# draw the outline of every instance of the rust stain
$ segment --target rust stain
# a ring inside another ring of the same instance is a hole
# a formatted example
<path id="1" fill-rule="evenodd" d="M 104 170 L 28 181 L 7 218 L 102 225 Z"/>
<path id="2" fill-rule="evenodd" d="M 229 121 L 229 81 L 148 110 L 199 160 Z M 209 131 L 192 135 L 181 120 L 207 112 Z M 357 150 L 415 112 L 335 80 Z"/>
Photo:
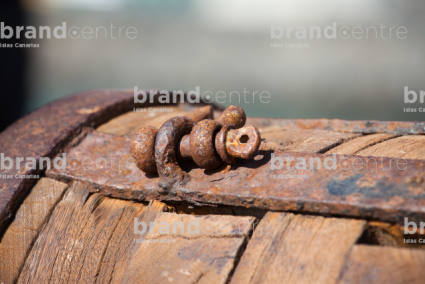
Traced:
<path id="1" fill-rule="evenodd" d="M 172 187 L 165 191 L 157 186 L 158 176 L 144 174 L 136 167 L 124 170 L 125 163 L 121 162 L 121 171 L 116 170 L 117 166 L 95 169 L 90 171 L 74 170 L 69 167 L 64 170 L 48 170 L 47 176 L 60 179 L 69 179 L 82 180 L 93 185 L 106 194 L 125 199 L 183 201 L 196 205 L 201 204 L 242 206 L 284 211 L 288 210 L 308 212 L 334 214 L 344 216 L 377 219 L 394 222 L 402 222 L 404 216 L 416 221 L 425 218 L 425 184 L 419 180 L 425 166 L 424 161 L 408 160 L 408 170 L 402 171 L 394 167 L 390 168 L 390 159 L 382 158 L 382 169 L 374 167 L 348 171 L 340 168 L 329 170 L 324 168 L 299 170 L 292 167 L 288 170 L 285 166 L 280 169 L 271 169 L 271 151 L 259 151 L 258 155 L 262 159 L 238 160 L 227 172 L 220 168 L 211 171 L 200 168 L 193 164 L 189 168 L 185 168 L 191 180 L 185 184 Z M 93 159 L 112 154 L 117 161 L 129 159 L 129 139 L 108 134 L 93 132 L 80 144 L 67 153 L 68 158 L 82 159 L 87 157 Z M 294 158 L 318 158 L 322 160 L 333 155 L 296 153 L 275 151 L 275 158 L 290 155 Z M 337 160 L 342 159 L 352 164 L 360 156 L 345 156 L 335 155 Z M 305 179 L 296 177 L 292 178 L 273 178 L 273 175 L 294 176 L 301 174 L 310 176 Z"/>

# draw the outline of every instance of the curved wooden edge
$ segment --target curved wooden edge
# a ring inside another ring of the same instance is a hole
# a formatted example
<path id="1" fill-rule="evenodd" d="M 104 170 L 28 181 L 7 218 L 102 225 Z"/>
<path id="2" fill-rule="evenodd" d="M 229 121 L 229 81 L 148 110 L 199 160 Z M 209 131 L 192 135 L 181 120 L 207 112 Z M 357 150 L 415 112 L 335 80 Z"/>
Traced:
<path id="1" fill-rule="evenodd" d="M 144 104 L 134 103 L 134 90 L 91 90 L 70 95 L 47 104 L 39 108 L 17 121 L 0 134 L 0 150 L 4 158 L 9 157 L 13 162 L 12 169 L 0 168 L 0 232 L 2 232 L 5 226 L 16 211 L 23 198 L 29 191 L 38 179 L 43 170 L 25 169 L 26 158 L 33 157 L 38 165 L 40 157 L 47 157 L 52 158 L 57 154 L 73 139 L 80 134 L 83 127 L 95 127 L 115 117 L 136 107 L 159 105 L 174 105 L 170 104 L 159 104 L 158 96 L 154 96 L 153 103 L 149 103 L 150 97 Z M 20 165 L 16 167 L 16 157 L 24 158 Z M 220 108 L 216 105 L 212 104 L 215 109 Z M 24 178 L 20 176 L 30 176 L 30 178 Z M 4 163 L 8 166 L 8 162 Z"/>
<path id="2" fill-rule="evenodd" d="M 44 170 L 25 169 L 26 160 L 16 167 L 16 157 L 28 158 L 32 156 L 39 165 L 40 156 L 52 158 L 57 154 L 73 139 L 81 133 L 82 128 L 86 126 L 95 127 L 108 120 L 135 107 L 159 105 L 158 95 L 152 103 L 134 104 L 134 90 L 91 90 L 70 95 L 45 105 L 17 121 L 0 134 L 0 148 L 4 157 L 11 158 L 14 164 L 11 169 L 0 169 L 0 232 L 2 231 L 31 187 L 38 180 L 37 176 L 30 178 L 21 176 L 40 175 Z M 424 133 L 423 123 L 405 122 L 366 122 L 334 120 L 302 120 L 284 119 L 250 118 L 246 123 L 253 124 L 291 126 L 306 128 L 328 129 L 332 127 L 334 131 L 371 133 L 378 132 L 388 132 L 398 134 L 402 132 L 406 134 L 420 134 Z"/>

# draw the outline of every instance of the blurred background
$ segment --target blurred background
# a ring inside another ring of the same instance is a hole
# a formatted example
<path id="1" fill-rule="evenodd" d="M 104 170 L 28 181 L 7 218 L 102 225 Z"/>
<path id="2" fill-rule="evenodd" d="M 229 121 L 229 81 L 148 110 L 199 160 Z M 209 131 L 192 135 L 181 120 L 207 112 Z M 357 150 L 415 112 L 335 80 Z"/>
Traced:
<path id="1" fill-rule="evenodd" d="M 421 0 L 357 0 L 353 1 L 337 0 L 308 1 L 194 0 L 32 0 L 16 1 L 2 0 L 0 7 L 0 21 L 9 26 L 25 25 L 57 27 L 67 22 L 67 30 L 71 27 L 126 27 L 134 26 L 137 31 L 135 40 L 122 35 L 118 38 L 116 28 L 112 38 L 108 35 L 90 39 L 29 39 L 0 40 L 1 43 L 12 42 L 38 43 L 40 48 L 0 48 L 1 120 L 0 131 L 20 117 L 48 102 L 69 94 L 89 89 L 105 88 L 148 89 L 152 88 L 190 91 L 199 86 L 201 91 L 220 92 L 242 91 L 271 93 L 270 103 L 252 102 L 252 98 L 246 100 L 250 103 L 231 101 L 244 108 L 249 116 L 296 118 L 337 118 L 353 120 L 424 120 L 421 112 L 411 113 L 402 111 L 407 107 L 425 107 L 425 103 L 404 104 L 404 86 L 418 93 L 425 88 L 425 2 Z M 372 37 L 366 39 L 295 39 L 271 39 L 271 24 L 285 26 L 328 26 L 336 21 L 338 28 L 345 26 L 349 28 L 375 26 L 378 30 L 382 23 L 386 28 L 385 39 Z M 392 38 L 388 39 L 388 27 L 405 26 L 408 32 L 406 39 L 398 39 L 393 31 Z M 309 48 L 271 48 L 270 43 L 306 43 Z"/>

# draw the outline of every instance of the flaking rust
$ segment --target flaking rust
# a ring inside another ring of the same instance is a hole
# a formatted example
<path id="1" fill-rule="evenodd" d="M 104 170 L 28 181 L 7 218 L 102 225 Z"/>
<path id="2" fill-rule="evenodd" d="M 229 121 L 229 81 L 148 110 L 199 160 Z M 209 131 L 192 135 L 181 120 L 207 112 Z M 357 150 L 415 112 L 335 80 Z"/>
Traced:
<path id="1" fill-rule="evenodd" d="M 159 130 L 150 126 L 140 128 L 135 134 L 131 142 L 130 152 L 137 163 L 138 168 L 149 175 L 158 172 L 160 179 L 159 186 L 164 189 L 168 189 L 177 183 L 183 185 L 188 182 L 189 176 L 178 166 L 178 160 L 192 160 L 200 167 L 207 170 L 216 169 L 224 163 L 233 164 L 237 158 L 244 159 L 251 159 L 257 152 L 261 143 L 260 133 L 255 126 L 244 126 L 247 118 L 242 108 L 235 106 L 227 107 L 218 120 L 212 120 L 212 108 L 207 106 L 196 110 L 185 117 L 178 117 L 167 120 Z"/>
<path id="2" fill-rule="evenodd" d="M 51 169 L 46 172 L 47 176 L 55 179 L 71 181 L 78 180 L 86 182 L 101 192 L 118 198 L 140 200 L 161 200 L 173 202 L 184 201 L 194 205 L 203 204 L 252 207 L 270 210 L 308 212 L 395 222 L 403 222 L 404 217 L 417 221 L 425 219 L 425 183 L 422 177 L 425 162 L 420 160 L 407 160 L 408 170 L 399 170 L 391 158 L 379 158 L 376 168 L 371 166 L 356 170 L 346 170 L 340 167 L 330 171 L 324 167 L 299 171 L 292 162 L 289 170 L 286 163 L 279 169 L 272 169 L 272 154 L 276 157 L 284 157 L 288 154 L 295 159 L 302 158 L 307 160 L 333 158 L 333 155 L 313 154 L 276 151 L 259 151 L 253 159 L 247 160 L 241 159 L 236 162 L 230 171 L 224 172 L 219 169 L 206 172 L 203 168 L 192 168 L 186 173 L 191 179 L 185 184 L 176 184 L 168 190 L 164 190 L 158 186 L 159 179 L 157 175 L 147 175 L 126 161 L 131 160 L 130 151 L 130 139 L 109 134 L 94 131 L 79 144 L 66 152 L 68 160 L 76 161 L 75 165 L 67 165 L 66 169 Z M 350 155 L 335 155 L 337 161 L 346 161 L 350 166 L 359 161 L 360 156 Z M 93 161 L 93 165 L 82 165 L 85 159 Z M 96 161 L 101 157 L 108 157 L 108 165 L 102 160 Z M 301 174 L 308 175 L 308 178 L 296 177 Z M 97 161 L 101 166 L 95 167 Z"/>

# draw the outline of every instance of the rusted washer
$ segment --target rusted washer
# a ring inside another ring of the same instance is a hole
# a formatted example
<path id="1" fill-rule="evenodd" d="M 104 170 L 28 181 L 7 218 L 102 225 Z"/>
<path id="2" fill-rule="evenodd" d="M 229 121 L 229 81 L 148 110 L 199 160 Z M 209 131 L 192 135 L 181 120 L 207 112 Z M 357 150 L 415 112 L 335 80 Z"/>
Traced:
<path id="1" fill-rule="evenodd" d="M 159 130 L 156 138 L 155 147 L 155 159 L 158 172 L 160 177 L 159 186 L 165 189 L 175 184 L 175 183 L 184 184 L 189 180 L 188 174 L 183 171 L 177 163 L 176 154 L 176 149 L 178 146 L 181 138 L 185 135 L 190 133 L 194 125 L 194 121 L 186 117 L 176 117 L 170 119 L 163 124 Z"/>
<path id="2" fill-rule="evenodd" d="M 215 147 L 219 155 L 223 161 L 227 164 L 232 164 L 236 162 L 235 158 L 229 155 L 226 149 L 226 138 L 229 130 L 234 129 L 236 128 L 233 125 L 229 124 L 225 124 L 218 133 L 215 138 Z"/>
<path id="3" fill-rule="evenodd" d="M 193 129 L 190 135 L 190 143 L 189 141 L 191 156 L 195 163 L 200 167 L 206 169 L 213 169 L 219 167 L 223 162 L 218 154 L 215 149 L 215 140 L 214 135 L 222 128 L 221 124 L 216 121 L 212 120 L 203 120 L 196 124 Z"/>
<path id="4" fill-rule="evenodd" d="M 257 152 L 260 146 L 261 142 L 261 138 L 260 133 L 256 127 L 251 125 L 240 129 L 229 130 L 226 139 L 226 149 L 228 154 L 236 158 L 249 159 L 253 158 Z"/>
<path id="5" fill-rule="evenodd" d="M 157 167 L 155 161 L 155 142 L 158 131 L 158 129 L 154 127 L 150 126 L 144 126 L 137 131 L 132 138 L 130 148 L 130 152 L 132 156 L 136 161 L 138 168 L 144 172 L 149 174 L 153 174 L 157 172 Z"/>
<path id="6" fill-rule="evenodd" d="M 227 124 L 231 124 L 235 126 L 235 128 L 240 128 L 244 126 L 246 122 L 246 115 L 243 109 L 237 106 L 231 105 L 224 110 L 218 122 L 223 125 Z"/>

